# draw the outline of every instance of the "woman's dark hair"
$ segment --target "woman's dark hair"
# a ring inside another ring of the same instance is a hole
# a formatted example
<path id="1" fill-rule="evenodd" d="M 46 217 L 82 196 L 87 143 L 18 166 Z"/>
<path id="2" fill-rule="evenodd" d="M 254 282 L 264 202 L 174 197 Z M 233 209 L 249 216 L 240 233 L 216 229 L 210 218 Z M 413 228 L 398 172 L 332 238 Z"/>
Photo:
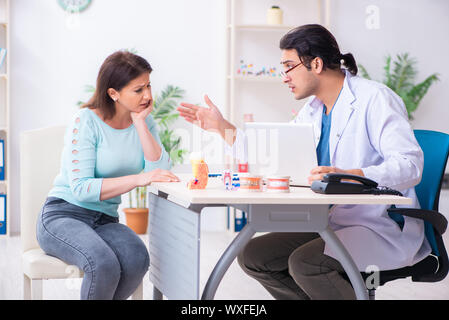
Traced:
<path id="1" fill-rule="evenodd" d="M 81 107 L 84 108 L 99 109 L 105 120 L 113 118 L 116 112 L 114 102 L 107 92 L 110 87 L 118 91 L 122 89 L 132 81 L 144 73 L 151 73 L 152 69 L 149 63 L 143 58 L 137 55 L 127 51 L 117 51 L 108 57 L 103 63 L 98 74 L 95 93 L 89 101 Z"/>
<path id="2" fill-rule="evenodd" d="M 301 61 L 308 70 L 311 70 L 310 62 L 316 57 L 323 59 L 323 69 L 340 69 L 342 61 L 343 59 L 343 65 L 348 69 L 351 74 L 356 75 L 358 71 L 356 62 L 352 54 L 348 53 L 343 55 L 340 50 L 335 38 L 325 27 L 317 24 L 307 24 L 291 30 L 280 40 L 280 49 L 285 50 L 295 49 Z"/>

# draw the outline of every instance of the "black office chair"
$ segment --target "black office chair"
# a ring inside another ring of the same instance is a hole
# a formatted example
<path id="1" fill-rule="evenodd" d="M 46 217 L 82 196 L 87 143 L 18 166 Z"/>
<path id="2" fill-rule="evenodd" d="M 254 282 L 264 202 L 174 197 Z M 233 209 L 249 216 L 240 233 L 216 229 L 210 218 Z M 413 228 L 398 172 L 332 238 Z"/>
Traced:
<path id="1" fill-rule="evenodd" d="M 438 212 L 439 200 L 441 187 L 449 153 L 449 135 L 439 132 L 423 130 L 414 130 L 415 136 L 424 153 L 424 168 L 421 183 L 414 187 L 422 209 L 404 208 L 395 208 L 394 206 L 388 210 L 390 217 L 397 222 L 402 229 L 404 222 L 403 216 L 407 216 L 424 220 L 425 228 L 425 234 L 432 248 L 431 254 L 421 261 L 414 265 L 393 270 L 379 271 L 379 285 L 381 286 L 390 281 L 398 279 L 411 277 L 413 282 L 437 282 L 443 280 L 448 273 L 449 267 L 448 256 L 443 241 L 442 236 L 446 230 L 448 222 L 444 216 Z M 375 289 L 368 289 L 370 300 L 375 300 Z M 374 273 L 362 273 L 362 276 L 365 280 Z"/>

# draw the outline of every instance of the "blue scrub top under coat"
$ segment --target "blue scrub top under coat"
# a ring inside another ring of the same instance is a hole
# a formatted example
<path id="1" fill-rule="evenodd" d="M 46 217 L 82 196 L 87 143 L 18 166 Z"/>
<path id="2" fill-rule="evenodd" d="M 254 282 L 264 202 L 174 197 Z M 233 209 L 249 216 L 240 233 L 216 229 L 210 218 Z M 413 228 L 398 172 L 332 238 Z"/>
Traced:
<path id="1" fill-rule="evenodd" d="M 330 134 L 333 108 L 329 114 L 330 115 L 326 115 L 326 106 L 324 106 L 323 109 L 322 121 L 321 132 L 320 140 L 316 150 L 317 154 L 318 166 L 330 166 L 329 139 Z"/>

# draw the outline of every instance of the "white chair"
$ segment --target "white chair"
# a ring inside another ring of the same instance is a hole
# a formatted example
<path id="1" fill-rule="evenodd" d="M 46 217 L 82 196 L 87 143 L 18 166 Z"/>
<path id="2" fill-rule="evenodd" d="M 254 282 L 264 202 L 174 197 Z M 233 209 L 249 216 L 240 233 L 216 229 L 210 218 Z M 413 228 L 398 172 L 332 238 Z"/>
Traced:
<path id="1" fill-rule="evenodd" d="M 83 277 L 83 272 L 75 266 L 71 266 L 59 259 L 45 254 L 39 246 L 36 237 L 36 224 L 39 213 L 52 186 L 54 180 L 60 169 L 65 127 L 61 126 L 28 131 L 21 134 L 20 149 L 20 156 L 21 210 L 21 225 L 22 255 L 24 300 L 32 299 L 41 300 L 43 296 L 43 279 L 70 279 Z M 142 282 L 132 296 L 132 300 L 143 299 L 143 286 Z"/>

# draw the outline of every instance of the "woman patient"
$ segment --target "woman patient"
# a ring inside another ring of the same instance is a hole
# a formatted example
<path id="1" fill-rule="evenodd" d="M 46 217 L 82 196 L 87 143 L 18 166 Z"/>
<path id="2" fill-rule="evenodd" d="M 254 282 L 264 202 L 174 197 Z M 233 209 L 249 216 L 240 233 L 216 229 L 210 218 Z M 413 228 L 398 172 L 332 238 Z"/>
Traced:
<path id="1" fill-rule="evenodd" d="M 40 214 L 37 224 L 37 239 L 41 247 L 47 254 L 59 258 L 69 264 L 77 266 L 85 272 L 81 289 L 81 299 L 127 299 L 140 284 L 149 267 L 149 257 L 146 247 L 140 238 L 128 227 L 119 223 L 117 210 L 121 200 L 121 195 L 139 186 L 146 186 L 155 181 L 169 182 L 179 180 L 174 174 L 168 171 L 171 167 L 171 161 L 160 140 L 154 120 L 150 114 L 153 109 L 153 103 L 150 80 L 151 66 L 144 58 L 129 52 L 119 51 L 108 57 L 101 67 L 97 80 L 96 90 L 90 101 L 79 110 L 68 127 L 66 132 L 60 172 L 56 179 Z"/>

